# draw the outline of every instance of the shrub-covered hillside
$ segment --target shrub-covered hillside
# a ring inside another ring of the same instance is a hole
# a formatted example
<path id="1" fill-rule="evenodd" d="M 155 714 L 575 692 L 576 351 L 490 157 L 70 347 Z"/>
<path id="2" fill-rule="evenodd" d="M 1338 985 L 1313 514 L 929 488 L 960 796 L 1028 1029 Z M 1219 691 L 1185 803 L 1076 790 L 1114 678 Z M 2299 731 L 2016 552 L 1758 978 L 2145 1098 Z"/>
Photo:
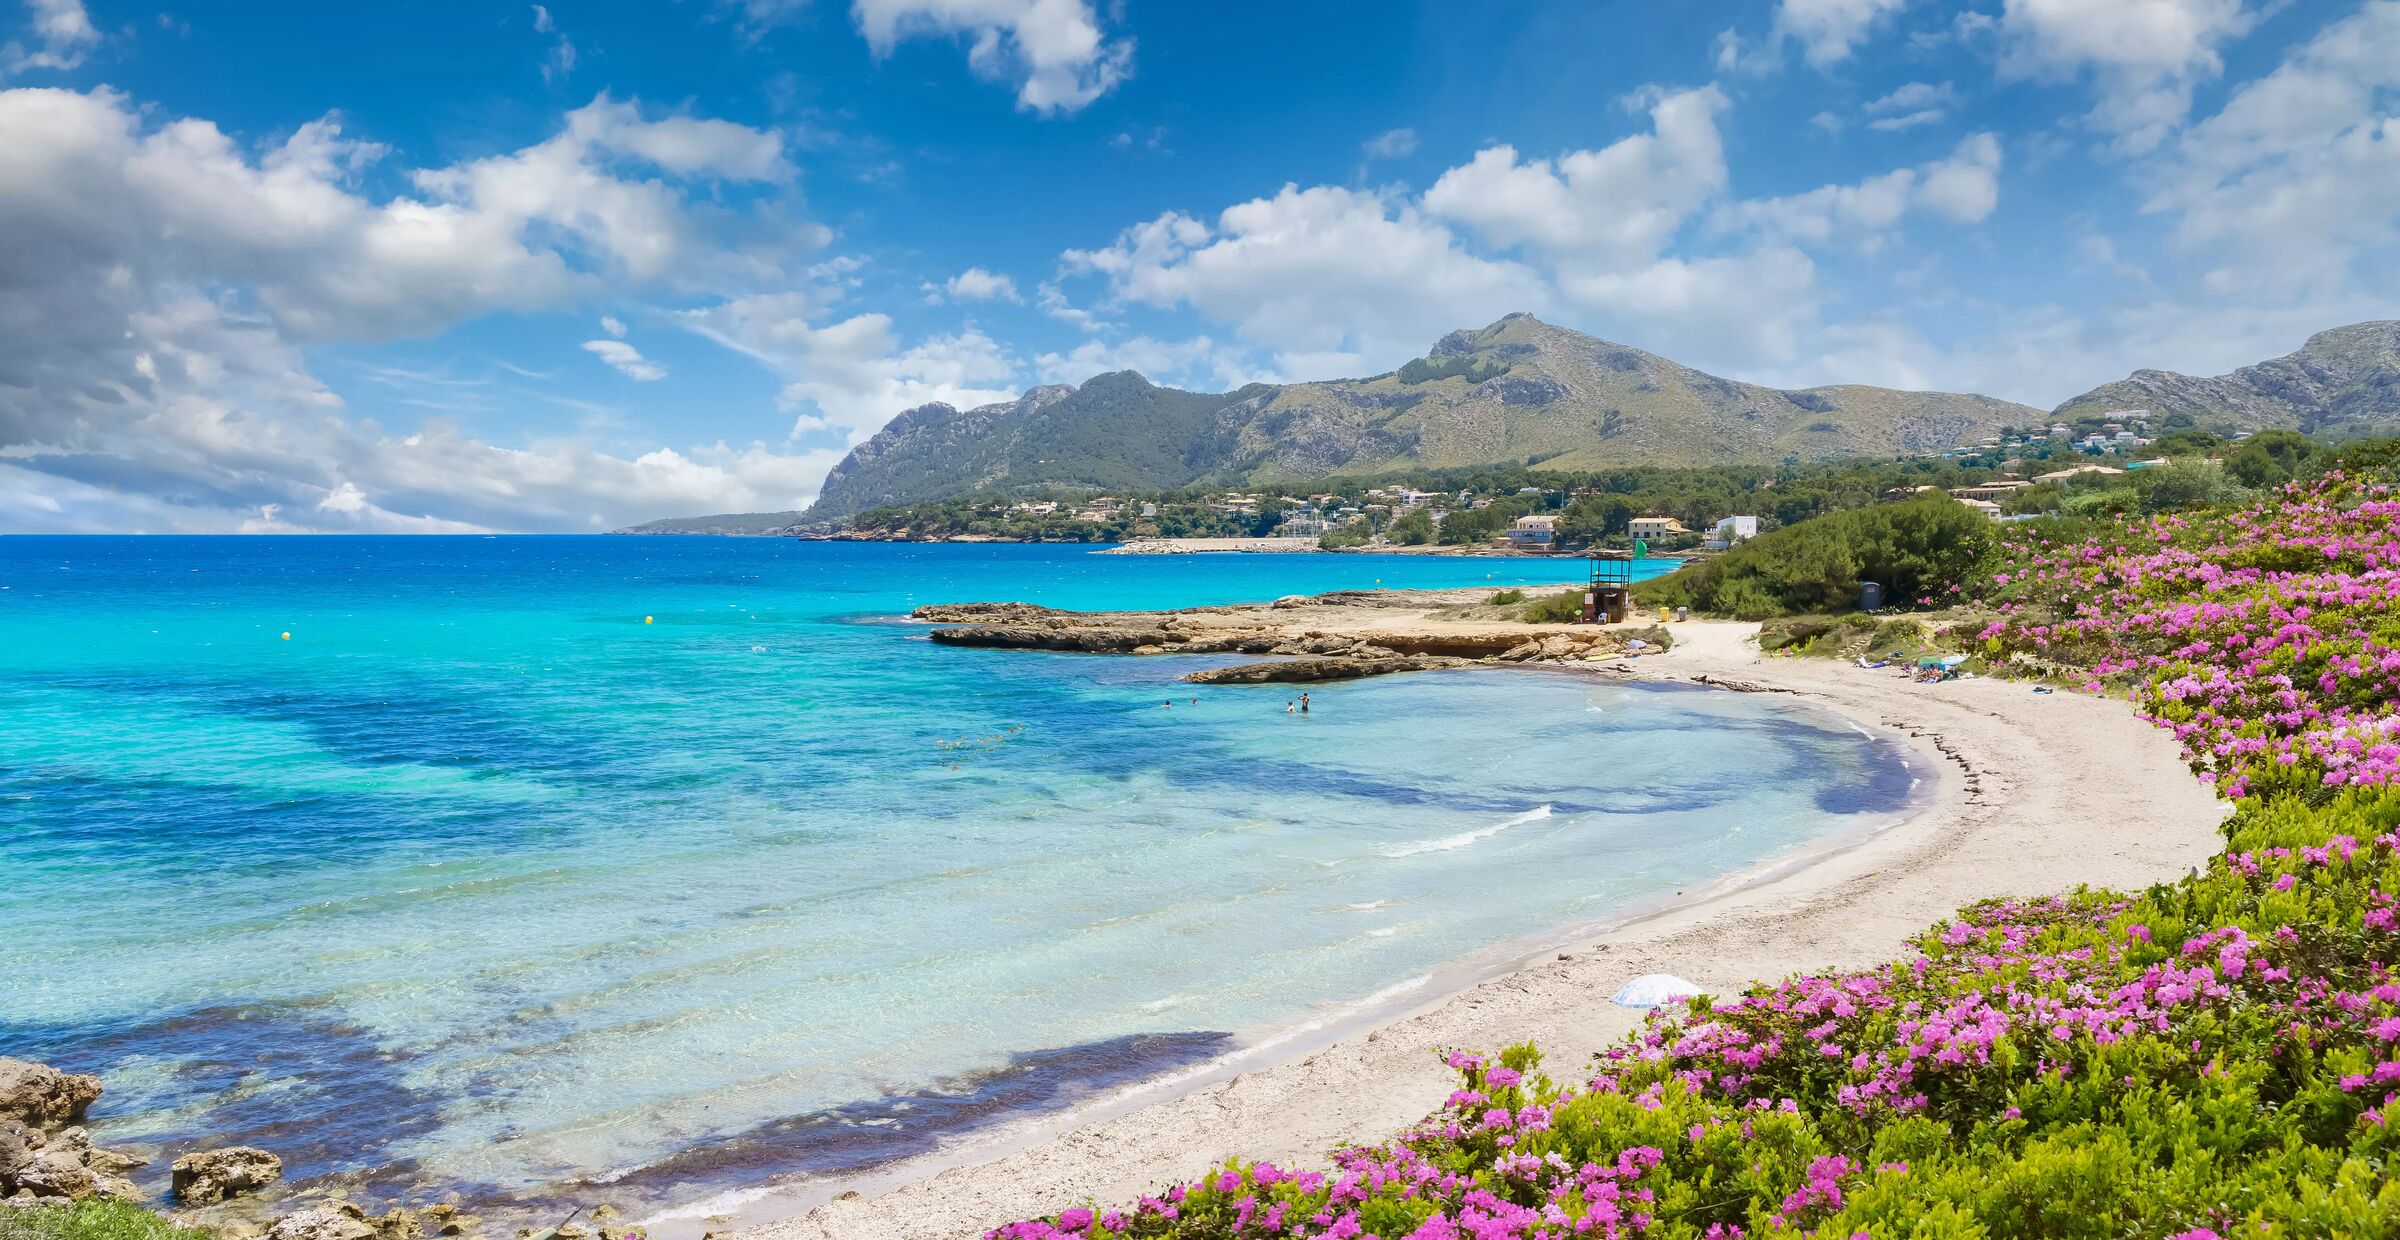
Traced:
<path id="1" fill-rule="evenodd" d="M 2023 526 L 2000 533 L 1991 568 L 1959 586 L 1998 608 L 1999 620 L 1966 636 L 1999 665 L 2080 666 L 2090 691 L 2117 693 L 2184 740 L 2195 767 L 2234 801 L 2225 852 L 2199 876 L 2137 893 L 2083 892 L 1969 908 L 1880 970 L 1795 978 L 1665 1016 L 1591 1065 L 1541 1070 L 1532 1047 L 1450 1055 L 1461 1082 L 1445 1108 L 1401 1140 L 1340 1152 L 1324 1174 L 1231 1161 L 1201 1181 L 1115 1208 L 1089 1205 L 995 1231 L 1010 1240 L 1365 1236 L 1438 1240 L 1564 1237 L 2362 1236 L 2400 1234 L 2390 1108 L 2400 1097 L 2400 740 L 2400 501 L 2388 478 L 2332 475 L 2235 509 L 2161 516 L 2065 541 Z"/>

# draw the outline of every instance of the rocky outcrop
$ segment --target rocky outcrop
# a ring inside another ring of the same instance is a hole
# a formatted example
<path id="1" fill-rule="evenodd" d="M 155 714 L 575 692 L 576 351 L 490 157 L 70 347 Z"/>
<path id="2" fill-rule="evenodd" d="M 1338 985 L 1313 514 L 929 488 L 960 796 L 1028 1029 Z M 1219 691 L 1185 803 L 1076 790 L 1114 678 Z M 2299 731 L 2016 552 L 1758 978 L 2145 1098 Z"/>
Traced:
<path id="1" fill-rule="evenodd" d="M 477 1227 L 478 1220 L 462 1214 L 454 1204 L 433 1204 L 418 1208 L 396 1207 L 376 1216 L 348 1200 L 334 1198 L 283 1215 L 262 1230 L 252 1224 L 244 1234 L 266 1240 L 425 1240 L 466 1235 Z M 209 1224 L 231 1240 L 231 1232 L 214 1220 Z"/>
<path id="2" fill-rule="evenodd" d="M 187 1153 L 171 1164 L 172 1193 L 178 1203 L 187 1207 L 213 1204 L 256 1191 L 282 1178 L 281 1158 L 264 1150 L 239 1146 Z"/>
<path id="3" fill-rule="evenodd" d="M 143 1164 L 141 1159 L 94 1146 L 85 1130 L 73 1122 L 81 1119 L 103 1090 L 97 1076 L 64 1073 L 46 1065 L 0 1057 L 0 1198 L 79 1200 L 101 1195 L 133 1199 L 139 1194 L 123 1173 Z"/>
<path id="4" fill-rule="evenodd" d="M 1461 660 L 1408 656 L 1382 656 L 1353 658 L 1306 657 L 1242 664 L 1191 673 L 1181 679 L 1197 684 L 1312 683 L 1356 679 L 1402 672 L 1433 670 L 1461 665 Z"/>
<path id="5" fill-rule="evenodd" d="M 2296 352 L 2210 378 L 2148 368 L 2067 401 L 2056 409 L 2056 417 L 2110 416 L 2121 411 L 2141 411 L 2158 420 L 2181 413 L 2208 427 L 2231 430 L 2280 428 L 2343 437 L 2388 434 L 2400 416 L 2400 320 L 2359 323 L 2315 334 Z"/>
<path id="6" fill-rule="evenodd" d="M 51 1134 L 15 1119 L 0 1119 L 0 1197 L 75 1200 L 104 1196 L 134 1199 L 140 1194 L 121 1174 L 141 1164 L 140 1160 L 93 1146 L 85 1130 L 75 1126 Z"/>
<path id="7" fill-rule="evenodd" d="M 378 1229 L 370 1223 L 364 1209 L 345 1201 L 337 1201 L 307 1208 L 280 1218 L 265 1232 L 266 1240 L 378 1240 Z"/>
<path id="8" fill-rule="evenodd" d="M 35 1128 L 46 1129 L 80 1121 L 103 1090 L 97 1076 L 64 1073 L 45 1065 L 12 1058 L 0 1058 L 0 1119 L 14 1119 Z"/>
<path id="9" fill-rule="evenodd" d="M 1658 628 L 1630 630 L 1581 625 L 1519 625 L 1475 614 L 1490 596 L 1487 590 L 1452 591 L 1345 591 L 1313 596 L 1286 596 L 1267 604 L 1226 605 L 1153 612 L 1075 612 L 1017 603 L 946 604 L 919 608 L 913 618 L 946 625 L 928 632 L 932 641 L 955 646 L 1129 655 L 1247 654 L 1281 656 L 1281 661 L 1203 670 L 1183 677 L 1199 684 L 1306 683 L 1485 663 L 1580 662 L 1666 648 L 1667 632 Z"/>

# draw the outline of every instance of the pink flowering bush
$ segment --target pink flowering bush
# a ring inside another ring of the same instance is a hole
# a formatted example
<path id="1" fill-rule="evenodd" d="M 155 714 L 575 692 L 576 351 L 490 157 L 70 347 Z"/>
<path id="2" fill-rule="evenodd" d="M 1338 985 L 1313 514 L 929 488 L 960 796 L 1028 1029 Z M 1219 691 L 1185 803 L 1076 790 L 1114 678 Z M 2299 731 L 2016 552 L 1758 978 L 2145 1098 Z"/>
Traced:
<path id="1" fill-rule="evenodd" d="M 1448 1057 L 1461 1082 L 1441 1111 L 1395 1142 L 1340 1151 L 1322 1173 L 1239 1162 L 1118 1210 L 1078 1209 L 992 1231 L 1001 1240 L 1375 1237 L 1379 1240 L 1531 1240 L 1536 1237 L 2168 1236 L 2186 1238 L 2400 1234 L 2391 1122 L 2400 1113 L 2400 661 L 2400 504 L 2385 477 L 2332 475 L 2241 507 L 2084 528 L 2073 538 L 2037 522 L 2007 532 L 2002 566 L 1964 589 L 1998 617 L 1966 635 L 1996 665 L 2116 693 L 2181 739 L 2195 768 L 2234 803 L 2226 851 L 2197 876 L 2139 893 L 2092 892 L 1981 904 L 1924 933 L 1900 959 L 1866 972 L 1801 977 L 1657 1016 L 1569 1084 L 1544 1076 L 1532 1047 Z"/>

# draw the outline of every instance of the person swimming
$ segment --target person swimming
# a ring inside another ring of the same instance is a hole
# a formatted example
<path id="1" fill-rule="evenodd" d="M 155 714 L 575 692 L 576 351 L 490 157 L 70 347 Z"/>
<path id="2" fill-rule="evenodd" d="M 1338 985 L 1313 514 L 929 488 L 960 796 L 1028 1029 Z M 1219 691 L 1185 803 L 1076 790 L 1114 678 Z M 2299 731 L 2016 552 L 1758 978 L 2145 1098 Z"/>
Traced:
<path id="1" fill-rule="evenodd" d="M 1286 710 L 1287 714 L 1296 713 L 1296 702 L 1292 700 L 1287 700 Z"/>

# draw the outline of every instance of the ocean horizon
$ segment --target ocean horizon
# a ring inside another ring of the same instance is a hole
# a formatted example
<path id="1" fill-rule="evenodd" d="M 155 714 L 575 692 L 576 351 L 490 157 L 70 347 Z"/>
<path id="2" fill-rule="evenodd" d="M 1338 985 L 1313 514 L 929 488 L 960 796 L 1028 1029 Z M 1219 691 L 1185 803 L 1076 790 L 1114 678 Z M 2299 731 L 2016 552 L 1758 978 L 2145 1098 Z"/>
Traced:
<path id="1" fill-rule="evenodd" d="M 1582 561 L 1350 555 L 1097 556 L 1086 546 L 584 536 L 0 537 L 0 979 L 0 1050 L 105 1077 L 94 1133 L 108 1144 L 254 1143 L 282 1154 L 292 1179 L 344 1182 L 365 1200 L 539 1201 L 601 1182 L 656 1202 L 707 1195 L 796 1174 L 844 1175 L 1212 1060 L 1425 988 L 1479 953 L 1609 918 L 1885 822 L 1908 804 L 1912 778 L 1893 746 L 1808 707 L 1743 695 L 1520 669 L 1472 669 L 1311 687 L 1311 714 L 1286 714 L 1291 686 L 1185 686 L 1177 676 L 1227 659 L 1061 655 L 935 647 L 905 615 L 923 603 L 1013 599 L 1071 608 L 1190 606 L 1350 588 L 1576 584 Z"/>

